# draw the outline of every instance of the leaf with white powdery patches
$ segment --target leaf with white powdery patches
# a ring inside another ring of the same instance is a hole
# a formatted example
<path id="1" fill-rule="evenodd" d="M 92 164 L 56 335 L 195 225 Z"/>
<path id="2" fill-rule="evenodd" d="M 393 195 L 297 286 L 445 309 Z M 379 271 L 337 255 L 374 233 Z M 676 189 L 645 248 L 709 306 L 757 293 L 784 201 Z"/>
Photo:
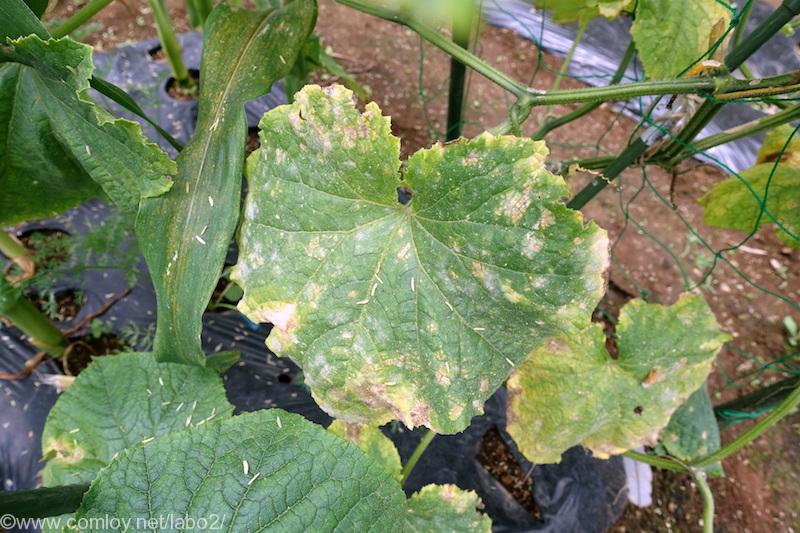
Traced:
<path id="1" fill-rule="evenodd" d="M 100 469 L 126 448 L 214 419 L 230 417 L 233 408 L 226 398 L 221 379 L 215 372 L 203 368 L 171 363 L 158 363 L 150 353 L 133 353 L 102 357 L 95 360 L 88 367 L 60 397 L 49 414 L 42 436 L 42 450 L 48 461 L 43 473 L 44 486 L 51 486 L 90 482 Z"/>
<path id="2" fill-rule="evenodd" d="M 596 456 L 603 458 L 640 446 L 654 443 L 676 409 L 705 382 L 716 353 L 730 337 L 720 331 L 715 318 L 702 297 L 685 293 L 670 307 L 633 300 L 622 308 L 616 331 L 619 354 L 617 359 L 611 358 L 606 350 L 604 333 L 600 324 L 592 324 L 584 331 L 570 336 L 551 339 L 547 346 L 533 352 L 528 360 L 509 378 L 508 429 L 524 456 L 537 463 L 559 462 L 562 452 L 578 443 L 592 450 Z"/>
<path id="3" fill-rule="evenodd" d="M 261 147 L 248 161 L 249 190 L 241 232 L 239 262 L 231 276 L 245 291 L 238 308 L 253 320 L 275 324 L 266 344 L 278 355 L 291 355 L 302 367 L 313 396 L 325 411 L 349 423 L 378 425 L 397 418 L 410 427 L 426 426 L 441 434 L 462 431 L 514 368 L 549 337 L 584 326 L 604 290 L 603 274 L 608 262 L 606 233 L 563 204 L 568 191 L 562 179 L 545 170 L 545 143 L 489 134 L 416 152 L 400 177 L 399 140 L 390 134 L 390 124 L 373 102 L 359 115 L 349 91 L 338 85 L 324 89 L 310 85 L 297 93 L 294 104 L 269 111 L 261 120 Z M 413 199 L 405 206 L 397 200 L 399 187 L 410 189 Z"/>
<path id="4" fill-rule="evenodd" d="M 276 408 L 213 422 L 128 449 L 102 471 L 92 484 L 76 514 L 76 518 L 131 518 L 134 524 L 146 522 L 151 517 L 172 517 L 178 519 L 206 520 L 206 530 L 216 526 L 227 531 L 401 531 L 404 519 L 405 497 L 399 485 L 381 465 L 356 447 L 297 415 Z"/>
<path id="5" fill-rule="evenodd" d="M 476 508 L 482 506 L 482 502 L 475 492 L 463 490 L 454 485 L 427 485 L 409 498 L 405 519 L 406 530 L 410 532 L 429 533 L 490 533 L 492 524 L 488 516 L 478 513 Z"/>

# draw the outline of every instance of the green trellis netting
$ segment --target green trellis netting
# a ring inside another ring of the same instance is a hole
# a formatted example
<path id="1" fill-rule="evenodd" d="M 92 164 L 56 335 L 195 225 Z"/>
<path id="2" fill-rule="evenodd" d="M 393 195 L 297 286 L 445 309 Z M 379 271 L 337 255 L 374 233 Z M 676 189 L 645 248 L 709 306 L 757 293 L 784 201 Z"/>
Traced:
<path id="1" fill-rule="evenodd" d="M 716 275 L 725 280 L 726 290 L 738 291 L 743 299 L 756 297 L 769 299 L 776 315 L 799 318 L 798 288 L 785 281 L 775 289 L 742 268 L 740 258 L 753 253 L 752 239 L 775 228 L 786 245 L 800 246 L 797 228 L 769 209 L 768 200 L 777 173 L 787 166 L 800 123 L 791 121 L 782 144 L 769 159 L 770 168 L 763 183 L 754 186 L 748 178 L 748 173 L 738 169 L 702 140 L 707 134 L 688 144 L 676 136 L 674 110 L 683 106 L 691 111 L 711 97 L 670 101 L 670 96 L 656 99 L 638 98 L 616 104 L 613 117 L 601 129 L 594 142 L 564 142 L 551 135 L 546 138 L 549 147 L 560 152 L 581 150 L 584 159 L 564 162 L 561 172 L 571 172 L 570 162 L 599 170 L 618 153 L 607 147 L 610 132 L 631 119 L 638 121 L 629 142 L 651 127 L 661 133 L 660 147 L 671 140 L 683 156 L 691 159 L 674 168 L 673 179 L 702 163 L 713 165 L 721 173 L 744 184 L 758 213 L 751 227 L 735 242 L 722 245 L 712 243 L 711 229 L 691 220 L 685 210 L 673 203 L 672 190 L 667 191 L 653 179 L 653 166 L 637 162 L 615 181 L 617 215 L 623 223 L 611 245 L 612 277 L 619 276 L 645 300 L 659 302 L 652 281 L 631 270 L 619 253 L 623 239 L 651 240 L 661 257 L 651 257 L 653 263 L 665 259 L 678 271 L 675 289 L 708 293 L 720 290 L 711 283 Z M 534 43 L 536 53 L 527 77 L 516 76 L 533 88 L 551 89 L 567 78 L 604 86 L 615 81 L 642 81 L 645 77 L 637 58 L 627 57 L 636 51 L 632 47 L 619 59 L 628 63 L 621 65 L 616 75 L 608 67 L 592 69 L 590 62 L 571 63 L 580 49 L 585 55 L 598 51 L 596 42 L 588 44 L 584 41 L 586 25 L 572 24 L 572 36 L 553 31 L 554 23 L 530 6 L 515 0 L 481 0 L 480 10 Z M 786 341 L 784 350 L 772 351 L 756 344 L 755 339 L 739 337 L 729 342 L 717 359 L 722 384 L 711 388 L 712 398 L 728 398 L 748 392 L 747 401 L 734 401 L 716 407 L 717 418 L 722 425 L 755 418 L 769 411 L 800 382 L 800 350 Z M 417 71 L 417 98 L 425 118 L 425 128 L 430 141 L 446 140 L 446 126 L 435 119 L 436 110 L 447 106 L 448 78 L 436 83 L 425 65 L 436 48 L 420 38 Z M 699 65 L 716 53 L 723 44 L 740 39 L 739 32 L 750 16 L 756 0 L 734 4 L 717 0 L 717 4 L 729 12 L 731 21 L 703 53 L 682 69 L 681 74 L 696 73 Z M 747 123 L 752 116 L 766 116 L 781 113 L 797 117 L 797 94 L 727 100 L 723 103 L 745 104 L 755 112 L 737 123 Z M 646 216 L 635 214 L 635 207 L 655 200 L 670 213 L 669 228 L 654 223 Z M 470 39 L 470 50 L 479 57 L 486 55 L 485 17 L 474 24 Z M 613 46 L 615 39 L 628 39 L 625 24 L 613 24 L 601 18 L 594 22 L 609 33 L 606 40 Z M 462 115 L 462 126 L 480 131 L 494 127 L 469 109 Z M 466 108 L 476 102 L 474 72 L 468 69 L 464 88 Z M 549 51 L 565 58 L 561 68 L 550 67 L 544 58 Z M 529 119 L 534 131 L 543 132 L 544 115 Z M 740 70 L 745 77 L 758 67 L 758 57 Z M 602 307 L 597 310 L 605 318 L 613 321 L 612 313 Z M 684 235 L 680 246 L 666 233 Z M 780 266 L 771 263 L 778 276 L 787 278 Z M 506 96 L 505 107 L 511 111 L 514 97 Z M 583 180 L 580 172 L 570 175 L 569 180 Z M 722 394 L 731 389 L 742 389 L 738 394 Z M 589 113 L 581 121 L 598 120 Z M 732 150 L 748 150 L 747 146 L 739 145 Z M 760 5 L 767 14 L 774 8 Z M 555 77 L 556 83 L 539 81 Z M 792 55 L 791 46 L 787 46 L 784 53 Z"/>

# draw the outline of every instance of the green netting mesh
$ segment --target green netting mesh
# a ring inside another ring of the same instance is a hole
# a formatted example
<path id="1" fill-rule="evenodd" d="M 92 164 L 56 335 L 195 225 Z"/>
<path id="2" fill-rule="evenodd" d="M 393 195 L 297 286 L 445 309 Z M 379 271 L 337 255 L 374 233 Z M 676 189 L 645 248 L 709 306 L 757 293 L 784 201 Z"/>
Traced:
<path id="1" fill-rule="evenodd" d="M 674 169 L 673 183 L 668 194 L 651 177 L 653 167 L 641 163 L 621 175 L 612 185 L 616 188 L 618 212 L 623 226 L 611 246 L 611 269 L 637 291 L 635 295 L 650 301 L 658 301 L 652 290 L 652 282 L 631 271 L 619 254 L 620 243 L 626 238 L 646 239 L 654 244 L 660 256 L 649 258 L 654 262 L 666 260 L 678 270 L 680 290 L 698 290 L 708 293 L 716 290 L 711 282 L 715 275 L 723 276 L 745 299 L 750 290 L 774 303 L 775 315 L 800 315 L 799 288 L 783 283 L 780 290 L 775 290 L 745 273 L 738 260 L 750 241 L 758 234 L 776 228 L 790 238 L 800 242 L 800 237 L 766 206 L 774 173 L 782 163 L 783 156 L 800 125 L 796 127 L 776 158 L 763 195 L 753 187 L 744 176 L 707 151 L 682 141 L 676 137 L 678 116 L 656 118 L 654 111 L 659 102 L 662 106 L 670 97 L 664 97 L 653 102 L 637 99 L 618 103 L 614 118 L 604 125 L 594 142 L 559 142 L 549 135 L 546 140 L 551 148 L 578 151 L 586 157 L 614 156 L 619 152 L 608 147 L 606 141 L 610 132 L 620 124 L 630 124 L 626 112 L 633 109 L 641 118 L 629 137 L 631 142 L 649 127 L 656 127 L 663 136 L 662 145 L 671 139 L 697 162 L 714 165 L 726 175 L 737 178 L 747 187 L 759 209 L 759 215 L 751 230 L 736 243 L 717 248 L 709 241 L 709 228 L 692 223 L 681 207 L 673 204 L 672 187 L 676 178 L 686 173 L 686 163 Z M 763 346 L 756 346 L 758 339 L 740 337 L 730 342 L 717 358 L 722 386 L 715 391 L 718 399 L 731 389 L 756 390 L 776 381 L 800 376 L 800 352 L 786 344 L 783 351 L 773 352 Z M 545 40 L 544 21 L 537 27 L 526 26 L 524 21 L 517 19 L 526 39 L 533 42 L 536 49 L 535 61 L 530 65 L 530 76 L 520 78 L 536 89 L 553 89 L 551 85 L 539 83 L 543 71 L 555 77 L 555 87 L 564 78 L 607 84 L 612 75 L 604 71 L 570 75 L 566 66 L 584 32 L 580 27 L 574 45 L 560 70 L 549 66 L 545 60 L 545 52 L 549 47 Z M 425 68 L 427 54 L 434 53 L 434 47 L 419 39 L 418 101 L 424 113 L 426 130 L 431 141 L 445 140 L 445 126 L 435 120 L 433 108 L 440 109 L 447 104 L 448 90 L 447 79 L 439 83 L 433 83 Z M 721 0 L 716 1 L 731 13 L 730 23 L 722 34 L 711 43 L 707 51 L 685 66 L 681 73 L 695 72 L 693 68 L 716 53 L 723 44 L 739 38 L 739 30 L 753 6 L 754 0 L 748 0 L 739 8 Z M 654 199 L 667 210 L 672 218 L 667 233 L 679 232 L 684 236 L 680 247 L 671 242 L 663 227 L 655 227 L 646 217 L 636 217 L 634 207 Z M 756 418 L 772 407 L 759 404 L 732 409 L 718 409 L 717 414 L 724 421 L 735 422 Z M 767 95 L 760 98 L 736 98 L 724 103 L 744 102 L 762 109 L 786 108 L 800 98 L 796 95 L 776 97 Z M 703 100 L 699 97 L 685 97 L 672 102 L 672 109 L 695 109 Z M 484 53 L 481 27 L 475 27 L 471 49 L 479 57 Z M 467 113 L 462 126 L 489 129 L 495 125 L 476 121 L 473 113 Z M 470 93 L 474 74 L 468 69 L 464 102 L 471 103 Z M 645 78 L 633 63 L 633 76 L 628 72 L 622 81 L 638 81 Z M 535 130 L 542 126 L 543 114 L 530 118 Z M 505 95 L 504 105 L 509 112 L 514 102 L 512 97 Z M 606 318 L 612 318 L 612 313 L 602 307 L 597 311 Z M 749 70 L 745 64 L 736 75 L 749 76 Z M 579 173 L 567 179 L 586 181 Z M 503 5 L 493 1 L 493 7 L 503 11 Z M 597 120 L 590 114 L 578 120 Z M 761 227 L 762 221 L 770 221 L 770 227 Z M 513 16 L 512 12 L 504 10 L 504 15 Z"/>

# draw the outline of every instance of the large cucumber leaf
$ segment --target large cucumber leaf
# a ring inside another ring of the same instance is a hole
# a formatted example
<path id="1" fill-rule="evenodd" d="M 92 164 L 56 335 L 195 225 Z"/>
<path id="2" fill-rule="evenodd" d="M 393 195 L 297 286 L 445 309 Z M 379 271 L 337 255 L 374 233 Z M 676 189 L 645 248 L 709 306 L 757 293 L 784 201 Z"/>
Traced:
<path id="1" fill-rule="evenodd" d="M 671 455 L 687 462 L 697 459 L 707 454 L 717 451 L 721 445 L 720 435 L 711 400 L 705 385 L 691 395 L 687 401 L 673 414 L 666 428 L 661 436 L 661 443 L 665 451 Z M 720 463 L 714 463 L 705 469 L 710 475 L 719 476 L 724 474 Z"/>
<path id="2" fill-rule="evenodd" d="M 559 462 L 562 451 L 579 444 L 591 449 L 597 457 L 605 457 L 647 444 L 653 444 L 675 410 L 704 383 L 716 354 L 729 337 L 720 331 L 714 316 L 701 296 L 686 294 L 670 307 L 634 300 L 622 308 L 616 332 L 619 354 L 616 359 L 609 356 L 605 346 L 606 340 L 600 324 L 592 324 L 583 332 L 567 337 L 552 338 L 545 347 L 534 351 L 509 380 L 508 429 L 524 456 L 537 463 Z"/>
<path id="3" fill-rule="evenodd" d="M 418 492 L 412 495 L 408 502 L 405 518 L 405 530 L 411 533 L 490 533 L 492 524 L 488 516 L 480 514 L 475 509 L 482 505 L 476 493 L 472 491 L 465 491 L 453 485 L 427 485 Z"/>
<path id="4" fill-rule="evenodd" d="M 90 482 L 101 468 L 108 464 L 120 452 L 133 445 L 221 417 L 229 417 L 234 409 L 227 401 L 221 379 L 216 372 L 198 367 L 169 363 L 158 363 L 150 353 L 131 353 L 97 358 L 61 396 L 49 414 L 42 436 L 42 450 L 48 462 L 43 472 L 43 482 L 47 486 Z"/>
<path id="5" fill-rule="evenodd" d="M 49 126 L 50 120 L 46 109 L 35 104 L 42 99 L 33 80 L 36 75 L 32 69 L 19 65 L 2 65 L 0 69 L 0 146 L 5 147 L 0 163 L 0 224 L 14 224 L 22 221 L 55 215 L 89 198 L 103 196 L 102 189 L 88 175 L 72 156 L 68 148 L 63 147 Z"/>
<path id="6" fill-rule="evenodd" d="M 356 109 L 350 91 L 340 86 L 325 88 L 310 86 L 297 93 L 294 103 L 268 112 L 261 121 L 262 148 L 248 159 L 249 192 L 240 237 L 240 257 L 232 276 L 246 292 L 238 307 L 253 320 L 275 325 L 266 343 L 277 355 L 291 355 L 303 368 L 305 378 L 322 409 L 347 422 L 378 425 L 396 418 L 411 426 L 427 426 L 442 434 L 463 430 L 514 368 L 548 337 L 585 324 L 603 292 L 603 273 L 607 264 L 607 236 L 594 223 L 584 227 L 582 216 L 561 203 L 568 192 L 562 179 L 545 170 L 545 143 L 488 135 L 416 152 L 400 176 L 399 140 L 390 134 L 390 123 L 371 102 L 362 116 Z M 414 198 L 406 206 L 398 200 L 398 187 L 409 189 Z"/>
<path id="7" fill-rule="evenodd" d="M 196 133 L 177 159 L 178 172 L 173 189 L 166 195 L 143 203 L 136 226 L 141 248 L 154 281 L 157 297 L 157 331 L 154 351 L 159 359 L 204 365 L 205 360 L 200 343 L 201 317 L 221 273 L 224 261 L 239 215 L 244 149 L 247 132 L 244 103 L 269 91 L 271 84 L 286 74 L 310 32 L 315 20 L 316 6 L 313 0 L 297 0 L 278 10 L 253 10 L 233 8 L 224 3 L 218 4 L 204 25 L 205 42 L 202 60 L 199 109 Z"/>
<path id="8" fill-rule="evenodd" d="M 221 379 L 216 372 L 198 367 L 171 363 L 157 363 L 151 353 L 131 353 L 102 357 L 94 361 L 60 397 L 48 415 L 42 437 L 42 450 L 47 463 L 42 472 L 43 486 L 54 486 L 89 482 L 125 448 L 217 419 L 231 416 L 233 408 L 227 401 Z M 61 531 L 68 522 L 70 515 L 63 515 L 57 522 L 55 518 L 43 531 Z"/>
<path id="9" fill-rule="evenodd" d="M 229 531 L 400 531 L 403 525 L 406 501 L 400 486 L 380 463 L 352 445 L 299 416 L 276 408 L 213 422 L 127 449 L 101 472 L 92 484 L 76 514 L 76 518 L 128 518 L 134 521 L 134 530 L 146 529 L 137 520 L 165 517 L 173 519 L 170 525 L 158 525 L 152 529 L 165 530 L 182 529 L 176 520 L 184 520 L 183 525 L 196 530 L 220 528 Z"/>
<path id="10" fill-rule="evenodd" d="M 555 22 L 560 23 L 564 23 L 577 22 L 584 23 L 591 19 L 599 16 L 603 16 L 609 18 L 614 18 L 620 15 L 623 11 L 632 6 L 634 0 L 533 0 L 533 4 L 538 8 L 552 11 L 552 17 Z"/>
<path id="11" fill-rule="evenodd" d="M 638 0 L 631 32 L 647 77 L 654 79 L 664 79 L 676 77 L 696 62 L 702 59 L 713 43 L 716 28 L 728 26 L 732 13 L 717 0 Z"/>
<path id="12" fill-rule="evenodd" d="M 774 222 L 767 214 L 762 212 L 761 204 L 766 194 L 766 209 L 780 221 L 783 226 L 795 235 L 800 235 L 800 168 L 784 162 L 775 168 L 775 163 L 761 163 L 741 172 L 741 180 L 735 176 L 718 183 L 698 201 L 704 207 L 704 223 L 710 226 L 750 232 L 756 227 Z M 778 227 L 776 231 L 779 238 L 789 246 L 800 247 L 800 241 Z M 748 182 L 746 186 L 742 180 Z"/>
<path id="13" fill-rule="evenodd" d="M 145 139 L 138 124 L 124 119 L 115 119 L 92 101 L 87 94 L 93 70 L 90 47 L 66 38 L 46 41 L 34 34 L 14 40 L 0 50 L 0 61 L 17 63 L 0 66 L 0 142 L 5 149 L 0 164 L 0 223 L 8 224 L 58 213 L 86 199 L 106 194 L 128 214 L 135 215 L 142 199 L 163 194 L 171 185 L 170 175 L 175 172 L 175 165 L 158 147 Z"/>

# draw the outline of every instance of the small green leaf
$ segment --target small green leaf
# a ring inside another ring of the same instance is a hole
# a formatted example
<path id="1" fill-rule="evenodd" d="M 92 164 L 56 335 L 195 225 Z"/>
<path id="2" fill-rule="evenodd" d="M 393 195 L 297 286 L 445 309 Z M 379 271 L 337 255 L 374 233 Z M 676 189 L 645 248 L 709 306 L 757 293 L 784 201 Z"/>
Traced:
<path id="1" fill-rule="evenodd" d="M 266 344 L 278 355 L 289 355 L 300 364 L 314 397 L 325 411 L 349 423 L 379 425 L 396 418 L 410 427 L 425 425 L 442 434 L 462 431 L 514 368 L 548 337 L 586 324 L 603 291 L 603 273 L 607 264 L 607 236 L 593 222 L 585 226 L 580 213 L 566 208 L 561 200 L 569 194 L 562 178 L 545 170 L 545 143 L 486 133 L 475 139 L 421 150 L 412 156 L 400 176 L 399 140 L 391 135 L 389 121 L 372 102 L 361 115 L 355 108 L 351 92 L 340 86 L 308 86 L 298 93 L 294 103 L 268 112 L 261 121 L 261 149 L 248 159 L 249 192 L 240 237 L 239 262 L 230 275 L 246 292 L 238 308 L 253 320 L 274 325 Z M 408 188 L 414 198 L 405 206 L 398 200 L 398 188 Z"/>
<path id="2" fill-rule="evenodd" d="M 229 302 L 236 303 L 241 299 L 243 295 L 243 291 L 239 286 L 232 282 L 231 282 L 226 289 L 224 295 L 225 300 Z"/>
<path id="3" fill-rule="evenodd" d="M 628 8 L 633 4 L 633 0 L 533 0 L 533 4 L 538 8 L 552 11 L 552 17 L 555 22 L 560 23 L 580 22 L 584 23 L 596 17 L 601 16 L 608 18 L 615 18 Z"/>
<path id="4" fill-rule="evenodd" d="M 340 420 L 336 420 L 328 427 L 329 431 L 341 438 L 351 441 L 370 456 L 374 458 L 388 470 L 398 482 L 401 482 L 402 462 L 393 442 L 385 436 L 379 428 L 368 426 L 360 426 L 348 424 Z"/>
<path id="5" fill-rule="evenodd" d="M 178 172 L 174 187 L 167 195 L 144 202 L 136 223 L 136 230 L 157 294 L 157 329 L 154 350 L 158 359 L 203 365 L 207 361 L 200 344 L 201 318 L 219 278 L 240 211 L 241 184 L 247 128 L 244 107 L 246 102 L 268 92 L 271 85 L 287 73 L 313 25 L 317 13 L 314 0 L 296 0 L 279 9 L 255 10 L 233 8 L 220 2 L 205 22 L 198 119 L 194 136 L 177 158 Z"/>
<path id="6" fill-rule="evenodd" d="M 404 523 L 405 497 L 399 485 L 380 463 L 357 448 L 301 417 L 278 409 L 272 409 L 242 415 L 166 436 L 149 443 L 129 448 L 100 473 L 91 486 L 76 514 L 76 518 L 129 518 L 133 520 L 166 517 L 206 521 L 206 527 L 195 525 L 195 530 L 256 531 L 399 531 Z M 183 529 L 174 524 L 171 529 Z"/>
<path id="7" fill-rule="evenodd" d="M 786 164 L 762 163 L 750 168 L 740 173 L 742 179 L 747 182 L 749 188 L 738 178 L 734 176 L 718 183 L 698 201 L 704 207 L 704 223 L 710 226 L 752 232 L 756 226 L 773 223 L 772 219 L 761 210 L 761 204 L 769 183 L 766 206 L 770 213 L 778 219 L 784 227 L 796 235 L 800 235 L 800 168 Z M 796 239 L 778 227 L 776 231 L 779 238 L 789 246 L 800 247 L 800 240 Z"/>
<path id="8" fill-rule="evenodd" d="M 492 524 L 488 516 L 478 513 L 476 508 L 483 505 L 475 492 L 462 490 L 454 485 L 427 485 L 409 498 L 405 519 L 406 530 L 410 532 L 429 533 L 490 533 Z"/>
<path id="9" fill-rule="evenodd" d="M 551 339 L 546 347 L 534 351 L 526 362 L 509 378 L 508 430 L 524 455 L 536 463 L 559 462 L 562 451 L 579 444 L 591 449 L 596 456 L 603 458 L 640 446 L 654 443 L 676 409 L 703 384 L 716 354 L 729 336 L 720 332 L 716 320 L 702 297 L 685 293 L 676 303 L 669 307 L 633 300 L 622 308 L 616 332 L 619 354 L 617 359 L 610 358 L 605 346 L 605 337 L 600 325 L 592 324 L 583 332 L 570 336 Z"/>
<path id="10" fill-rule="evenodd" d="M 661 437 L 661 443 L 666 451 L 671 455 L 681 460 L 688 462 L 714 452 L 720 448 L 720 435 L 712 404 L 705 385 L 690 396 L 688 400 L 674 413 Z M 724 474 L 720 463 L 715 463 L 705 469 L 708 474 L 715 476 L 720 476 Z"/>
<path id="11" fill-rule="evenodd" d="M 191 366 L 157 362 L 151 353 L 133 353 L 101 357 L 92 362 L 89 366 L 61 396 L 49 414 L 42 435 L 42 452 L 49 460 L 43 472 L 44 486 L 51 486 L 90 482 L 115 456 L 127 448 L 152 439 L 218 418 L 230 417 L 233 409 L 226 398 L 221 379 L 211 370 Z"/>
<path id="12" fill-rule="evenodd" d="M 653 79 L 664 79 L 676 77 L 703 57 L 714 43 L 710 41 L 714 28 L 721 20 L 726 28 L 731 19 L 731 12 L 717 0 L 638 0 L 635 16 L 631 32 L 647 77 Z"/>
<path id="13" fill-rule="evenodd" d="M 107 195 L 129 215 L 135 214 L 142 199 L 163 194 L 171 185 L 170 175 L 175 172 L 175 164 L 155 145 L 145 139 L 138 123 L 112 117 L 87 96 L 92 71 L 91 48 L 66 38 L 44 41 L 35 34 L 12 41 L 0 54 L 0 60 L 19 63 L 0 66 L 0 144 L 6 148 L 0 168 L 0 223 L 7 224 L 56 214 L 89 198 Z"/>
<path id="14" fill-rule="evenodd" d="M 240 352 L 233 350 L 216 352 L 208 356 L 206 360 L 206 367 L 213 370 L 219 374 L 222 374 L 239 361 L 240 357 Z"/>

